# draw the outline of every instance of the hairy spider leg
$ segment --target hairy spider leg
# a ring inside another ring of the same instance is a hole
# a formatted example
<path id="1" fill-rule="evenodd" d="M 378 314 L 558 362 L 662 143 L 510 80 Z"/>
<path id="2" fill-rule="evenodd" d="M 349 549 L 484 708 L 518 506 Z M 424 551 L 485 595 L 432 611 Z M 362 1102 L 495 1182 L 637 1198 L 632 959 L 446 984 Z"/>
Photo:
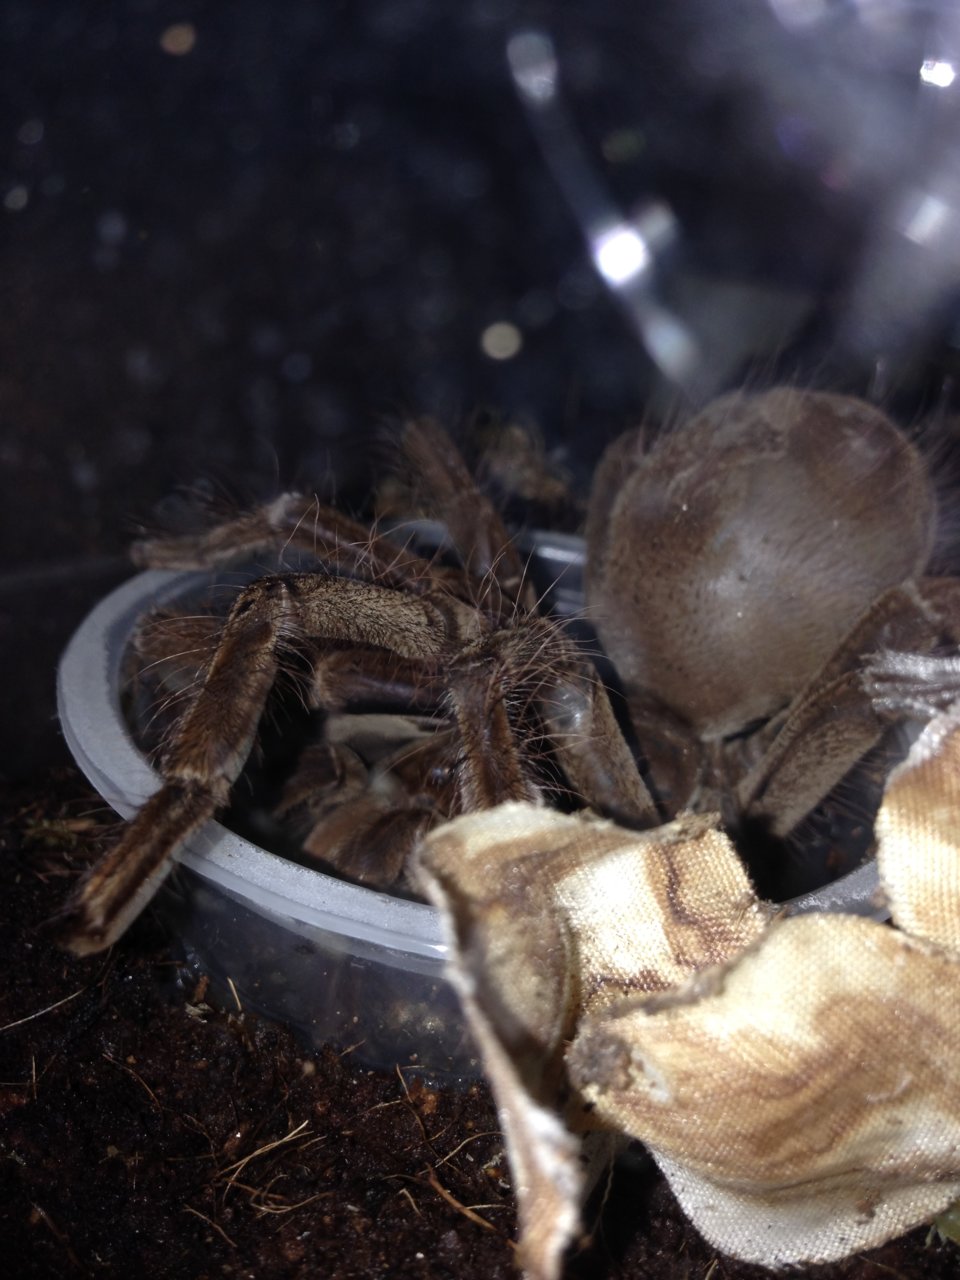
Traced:
<path id="1" fill-rule="evenodd" d="M 443 591 L 467 603 L 475 599 L 478 584 L 464 569 L 442 565 L 411 550 L 400 537 L 379 535 L 366 526 L 319 502 L 316 496 L 293 492 L 281 494 L 275 500 L 196 534 L 142 539 L 133 544 L 130 555 L 139 567 L 171 569 L 229 568 L 290 548 L 324 562 L 333 573 L 422 596 Z"/>
<path id="2" fill-rule="evenodd" d="M 518 605 L 531 614 L 536 611 L 536 593 L 526 574 L 525 565 L 493 504 L 480 490 L 449 434 L 433 421 L 418 418 L 405 424 L 401 439 L 401 447 L 408 466 L 429 496 L 429 507 L 447 528 L 454 544 L 461 553 L 468 575 L 485 586 L 484 596 L 476 603 L 492 612 L 501 613 Z M 494 600 L 487 599 L 495 591 Z"/>
<path id="3" fill-rule="evenodd" d="M 736 795 L 740 811 L 767 821 L 772 835 L 786 836 L 881 738 L 894 719 L 903 719 L 902 709 L 894 718 L 873 698 L 864 678 L 864 656 L 884 650 L 904 650 L 926 654 L 945 641 L 955 646 L 960 638 L 960 583 L 950 579 L 921 579 L 919 585 L 893 588 L 883 594 L 854 627 L 793 707 L 760 760 L 739 784 Z"/>
<path id="4" fill-rule="evenodd" d="M 110 946 L 155 893 L 185 839 L 223 807 L 249 755 L 271 689 L 289 652 L 310 639 L 357 644 L 386 650 L 403 659 L 435 658 L 455 650 L 475 635 L 483 615 L 450 599 L 434 601 L 352 580 L 291 573 L 262 579 L 247 586 L 236 599 L 195 697 L 177 727 L 161 763 L 162 786 L 137 814 L 116 846 L 91 870 L 66 908 L 66 946 L 81 955 Z"/>
<path id="5" fill-rule="evenodd" d="M 494 632 L 465 648 L 450 676 L 450 698 L 468 759 L 485 762 L 464 780 L 463 812 L 485 808 L 510 800 L 532 799 L 530 772 L 523 760 L 527 707 L 535 709 L 541 739 L 550 743 L 552 754 L 581 802 L 634 825 L 649 826 L 658 822 L 657 811 L 615 717 L 606 692 L 592 665 L 556 621 L 526 616 L 511 627 Z"/>

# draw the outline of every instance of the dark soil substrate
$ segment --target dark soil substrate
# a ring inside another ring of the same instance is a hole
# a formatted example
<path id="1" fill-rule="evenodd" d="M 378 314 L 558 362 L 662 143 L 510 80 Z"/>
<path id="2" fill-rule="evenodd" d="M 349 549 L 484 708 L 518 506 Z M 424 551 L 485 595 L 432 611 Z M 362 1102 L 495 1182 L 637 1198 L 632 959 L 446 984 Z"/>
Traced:
<path id="1" fill-rule="evenodd" d="M 204 976 L 187 972 L 149 918 L 106 955 L 79 962 L 57 950 L 47 927 L 76 874 L 110 836 L 116 824 L 73 772 L 63 770 L 6 790 L 0 822 L 3 876 L 0 936 L 7 990 L 0 1010 L 2 1185 L 0 1189 L 0 1248 L 5 1274 L 20 1277 L 136 1276 L 191 1280 L 207 1277 L 419 1277 L 493 1280 L 514 1275 L 514 1209 L 496 1116 L 486 1089 L 436 1090 L 402 1073 L 367 1071 L 348 1053 L 308 1053 L 288 1031 L 241 1012 L 210 1006 Z M 640 1153 L 618 1172 L 591 1240 L 570 1263 L 570 1276 L 727 1279 L 769 1274 L 717 1256 L 686 1224 L 664 1182 Z M 901 1241 L 808 1274 L 817 1278 L 954 1277 L 958 1251 L 921 1228 Z"/>

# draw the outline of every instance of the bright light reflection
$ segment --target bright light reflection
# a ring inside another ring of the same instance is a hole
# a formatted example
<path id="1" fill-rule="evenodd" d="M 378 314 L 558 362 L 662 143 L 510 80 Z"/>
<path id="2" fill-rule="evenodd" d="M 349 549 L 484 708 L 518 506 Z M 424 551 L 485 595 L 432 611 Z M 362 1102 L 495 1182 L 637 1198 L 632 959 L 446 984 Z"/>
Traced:
<path id="1" fill-rule="evenodd" d="M 913 242 L 922 245 L 930 241 L 947 225 L 952 215 L 951 205 L 938 196 L 928 193 L 920 196 L 910 214 L 902 233 Z"/>
<path id="2" fill-rule="evenodd" d="M 956 77 L 956 70 L 952 63 L 943 60 L 927 59 L 921 64 L 920 77 L 923 82 L 939 88 L 947 88 L 952 85 Z"/>
<path id="3" fill-rule="evenodd" d="M 597 237 L 592 243 L 592 253 L 597 268 L 605 280 L 614 287 L 620 287 L 647 269 L 652 258 L 646 241 L 634 228 L 622 224 Z"/>

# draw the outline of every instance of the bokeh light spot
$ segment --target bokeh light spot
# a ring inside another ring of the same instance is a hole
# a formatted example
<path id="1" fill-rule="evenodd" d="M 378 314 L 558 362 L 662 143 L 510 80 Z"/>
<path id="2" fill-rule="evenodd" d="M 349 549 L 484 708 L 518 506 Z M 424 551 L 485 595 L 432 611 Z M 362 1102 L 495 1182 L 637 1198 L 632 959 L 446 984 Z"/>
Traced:
<path id="1" fill-rule="evenodd" d="M 492 324 L 483 330 L 480 339 L 480 344 L 484 354 L 493 359 L 500 360 L 510 359 L 517 355 L 522 347 L 523 341 L 521 332 L 513 323 L 500 321 Z"/>
<path id="2" fill-rule="evenodd" d="M 183 56 L 190 53 L 195 47 L 197 35 L 195 26 L 191 23 L 175 23 L 167 27 L 161 34 L 159 43 L 162 50 L 172 56 Z"/>

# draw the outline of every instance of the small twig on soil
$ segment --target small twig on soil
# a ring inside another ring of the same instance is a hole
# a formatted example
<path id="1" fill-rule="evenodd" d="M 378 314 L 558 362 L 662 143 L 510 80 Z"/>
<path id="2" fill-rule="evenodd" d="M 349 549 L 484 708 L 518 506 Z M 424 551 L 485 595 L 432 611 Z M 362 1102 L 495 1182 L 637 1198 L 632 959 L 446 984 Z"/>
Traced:
<path id="1" fill-rule="evenodd" d="M 228 1188 L 236 1183 L 237 1177 L 250 1161 L 292 1141 L 302 1134 L 309 1122 L 305 1120 L 299 1125 L 281 1138 L 268 1143 L 246 1156 L 234 1164 L 227 1167 L 220 1171 L 218 1176 L 222 1178 L 229 1174 L 226 1183 Z M 317 1137 L 313 1142 L 321 1141 Z"/>
<path id="2" fill-rule="evenodd" d="M 328 1198 L 336 1193 L 329 1191 L 315 1193 L 296 1202 L 291 1202 L 278 1192 L 273 1192 L 271 1188 L 281 1175 L 279 1175 L 264 1187 L 257 1187 L 235 1181 L 232 1185 L 248 1194 L 250 1206 L 260 1214 L 287 1214 L 321 1199 Z"/>
<path id="3" fill-rule="evenodd" d="M 486 1137 L 502 1137 L 501 1131 L 496 1130 L 494 1131 L 486 1131 L 470 1135 L 462 1141 L 451 1151 L 438 1162 L 435 1168 L 439 1168 L 444 1164 L 450 1161 L 462 1148 L 473 1142 Z"/>
<path id="4" fill-rule="evenodd" d="M 405 1100 L 400 1098 L 396 1098 L 378 1103 L 369 1108 L 363 1113 L 361 1118 L 371 1114 L 376 1111 L 387 1108 L 391 1108 L 396 1106 L 403 1105 Z"/>
<path id="5" fill-rule="evenodd" d="M 406 1101 L 416 1121 L 421 1133 L 424 1145 L 428 1146 L 435 1156 L 437 1154 L 427 1133 L 421 1117 L 414 1103 L 407 1084 L 402 1073 L 401 1069 L 398 1064 L 396 1068 L 396 1073 L 401 1083 L 405 1095 Z"/>
<path id="6" fill-rule="evenodd" d="M 856 1255 L 859 1260 L 895 1277 L 899 1280 L 908 1280 L 903 1272 L 892 1266 L 864 1256 L 860 1254 Z"/>
<path id="7" fill-rule="evenodd" d="M 182 1123 L 205 1138 L 210 1148 L 210 1152 L 203 1156 L 177 1157 L 173 1159 L 186 1159 L 190 1160 L 203 1159 L 215 1159 L 214 1141 L 210 1133 L 198 1119 L 184 1112 L 180 1117 Z"/>
<path id="8" fill-rule="evenodd" d="M 60 1245 L 64 1248 L 71 1263 L 74 1267 L 79 1268 L 81 1264 L 70 1243 L 69 1237 L 64 1233 L 45 1210 L 35 1202 L 31 1201 L 31 1219 L 43 1222 Z"/>
<path id="9" fill-rule="evenodd" d="M 414 1211 L 418 1216 L 422 1217 L 423 1215 L 408 1188 L 401 1186 L 399 1194 L 406 1197 L 409 1201 Z"/>
<path id="10" fill-rule="evenodd" d="M 162 1113 L 163 1109 L 161 1104 L 152 1090 L 142 1077 L 129 1065 L 114 1058 L 109 1054 L 105 1052 L 101 1055 L 105 1060 L 125 1071 L 138 1082 L 148 1095 L 155 1106 Z"/>
<path id="11" fill-rule="evenodd" d="M 226 980 L 236 1004 L 238 1013 L 243 1014 L 243 1007 L 235 984 L 232 978 L 228 976 Z"/>
<path id="12" fill-rule="evenodd" d="M 95 828 L 99 825 L 92 816 L 80 818 L 38 819 L 27 821 L 22 830 L 24 845 L 29 846 L 43 844 L 50 848 L 60 851 L 58 846 L 65 845 L 67 850 L 72 850 L 76 845 L 78 836 Z"/>
<path id="13" fill-rule="evenodd" d="M 469 1207 L 464 1205 L 439 1182 L 433 1170 L 427 1170 L 425 1178 L 430 1187 L 435 1191 L 456 1210 L 475 1224 L 489 1231 L 499 1234 L 499 1228 L 482 1217 Z"/>
<path id="14" fill-rule="evenodd" d="M 183 1209 L 204 1221 L 222 1237 L 231 1248 L 235 1249 L 239 1246 L 232 1240 L 222 1227 L 209 1217 L 193 1207 L 188 1205 L 184 1205 Z"/>
<path id="15" fill-rule="evenodd" d="M 584 1232 L 583 1239 L 585 1246 L 589 1245 L 599 1233 L 601 1239 L 603 1239 L 603 1227 L 605 1210 L 612 1191 L 614 1175 L 614 1165 L 612 1161 L 607 1166 L 605 1182 L 603 1192 L 599 1202 L 594 1211 L 592 1224 L 589 1230 Z M 710 1280 L 718 1260 L 714 1258 L 703 1280 Z"/>
<path id="16" fill-rule="evenodd" d="M 0 1033 L 10 1030 L 36 1019 L 66 1004 L 82 994 L 88 988 L 84 987 L 71 994 L 71 995 L 30 1015 L 0 1027 Z"/>

